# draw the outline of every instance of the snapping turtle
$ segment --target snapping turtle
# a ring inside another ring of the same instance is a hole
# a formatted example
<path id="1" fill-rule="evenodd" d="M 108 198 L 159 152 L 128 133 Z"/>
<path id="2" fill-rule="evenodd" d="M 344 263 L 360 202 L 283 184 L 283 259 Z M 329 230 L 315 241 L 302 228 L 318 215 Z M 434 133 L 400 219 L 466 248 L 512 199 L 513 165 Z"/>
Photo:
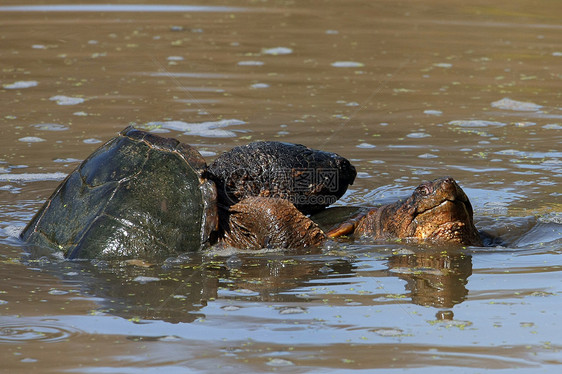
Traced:
<path id="1" fill-rule="evenodd" d="M 300 207 L 305 211 L 314 211 L 328 204 L 318 204 L 319 196 L 328 201 L 334 201 L 342 195 L 355 178 L 355 169 L 348 161 L 335 154 L 312 150 L 303 146 L 274 142 L 259 142 L 248 145 L 257 155 L 278 154 L 272 158 L 251 158 L 244 164 L 238 160 L 235 171 L 231 168 L 235 161 L 228 153 L 214 162 L 212 170 L 208 170 L 205 161 L 195 149 L 174 139 L 168 139 L 128 127 L 93 153 L 62 182 L 22 232 L 21 238 L 29 243 L 62 251 L 67 258 L 90 258 L 134 256 L 149 257 L 199 249 L 220 242 L 240 248 L 255 248 L 272 247 L 291 248 L 320 245 L 326 237 L 317 226 L 284 197 L 291 196 L 301 200 Z M 282 185 L 282 179 L 305 166 L 309 170 L 327 170 L 335 174 L 332 179 L 313 179 L 307 181 L 306 190 L 295 189 L 290 185 Z M 236 195 L 236 203 L 221 193 L 217 202 L 217 191 L 213 180 L 220 184 L 222 192 L 228 193 L 231 186 L 248 192 Z M 238 173 L 244 166 L 252 171 L 248 174 Z M 256 193 L 252 196 L 258 183 L 263 183 Z M 227 184 L 220 178 L 228 178 Z"/>
<path id="2" fill-rule="evenodd" d="M 77 167 L 58 187 L 22 232 L 21 238 L 30 243 L 63 251 L 66 258 L 97 258 L 102 257 L 159 255 L 178 248 L 198 249 L 206 244 L 217 227 L 218 222 L 215 185 L 205 178 L 206 163 L 197 150 L 174 139 L 167 139 L 128 127 L 117 136 L 100 147 Z"/>
<path id="3" fill-rule="evenodd" d="M 304 145 L 270 141 L 256 142 L 234 148 L 218 157 L 209 167 L 210 178 L 216 183 L 220 202 L 229 205 L 234 204 L 250 196 L 276 197 L 288 200 L 298 209 L 305 214 L 309 214 L 317 212 L 332 204 L 344 194 L 349 184 L 353 183 L 356 173 L 355 169 L 348 160 L 334 153 L 310 149 Z"/>
<path id="4" fill-rule="evenodd" d="M 357 236 L 366 236 L 374 239 L 413 238 L 438 243 L 454 243 L 481 246 L 482 241 L 473 221 L 473 209 L 467 196 L 453 178 L 446 177 L 420 184 L 409 198 L 363 212 L 333 229 L 328 232 L 326 236 L 334 238 L 344 235 L 353 234 Z"/>

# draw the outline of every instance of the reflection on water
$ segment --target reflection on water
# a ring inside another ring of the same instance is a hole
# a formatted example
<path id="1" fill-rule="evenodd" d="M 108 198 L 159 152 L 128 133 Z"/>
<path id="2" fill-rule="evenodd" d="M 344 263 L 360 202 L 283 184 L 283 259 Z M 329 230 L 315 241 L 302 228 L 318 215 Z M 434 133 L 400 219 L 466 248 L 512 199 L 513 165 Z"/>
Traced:
<path id="1" fill-rule="evenodd" d="M 286 253 L 273 253 L 257 257 L 233 255 L 228 257 L 206 257 L 191 254 L 168 259 L 162 264 L 156 264 L 133 261 L 110 263 L 104 261 L 76 264 L 56 261 L 52 263 L 41 259 L 43 268 L 55 276 L 82 284 L 84 293 L 94 296 L 101 302 L 99 310 L 128 319 L 149 320 L 162 320 L 172 322 L 191 322 L 206 316 L 200 311 L 215 299 L 285 303 L 296 303 L 314 299 L 314 297 L 294 294 L 290 291 L 315 284 L 322 285 L 330 278 L 344 279 L 357 276 L 357 264 L 347 257 L 335 258 L 328 256 L 292 256 Z M 439 252 L 434 251 L 392 255 L 387 258 L 388 273 L 406 281 L 406 296 L 415 304 L 440 308 L 450 308 L 464 301 L 468 293 L 466 286 L 468 278 L 472 273 L 471 255 L 443 250 Z M 292 313 L 286 307 L 284 314 Z M 299 306 L 292 311 L 301 311 Z"/>
<path id="2" fill-rule="evenodd" d="M 406 289 L 410 291 L 412 302 L 420 305 L 441 308 L 450 308 L 464 301 L 468 293 L 466 286 L 469 277 L 472 273 L 471 256 L 460 253 L 450 253 L 446 251 L 438 252 L 429 251 L 403 255 L 393 255 L 388 259 L 389 271 L 407 282 Z"/>
<path id="3" fill-rule="evenodd" d="M 0 6 L 1 42 L 0 99 L 0 337 L 2 368 L 10 372 L 135 372 L 139 371 L 252 372 L 277 371 L 305 372 L 392 369 L 427 371 L 442 367 L 474 373 L 486 368 L 555 371 L 559 368 L 562 330 L 559 317 L 562 225 L 560 219 L 561 136 L 560 79 L 560 1 L 453 2 L 441 0 L 380 2 L 368 1 L 231 1 L 189 5 L 138 0 L 133 4 L 96 4 L 62 1 L 54 5 L 14 2 Z M 211 253 L 171 259 L 159 264 L 70 262 L 46 256 L 28 257 L 15 237 L 64 176 L 104 141 L 132 122 L 196 146 L 209 161 L 224 151 L 255 140 L 281 140 L 332 151 L 351 159 L 360 173 L 353 187 L 324 218 L 326 226 L 351 213 L 341 206 L 374 206 L 406 196 L 423 180 L 452 175 L 472 200 L 478 228 L 499 239 L 497 247 L 431 250 L 404 243 L 329 243 L 321 253 Z"/>
<path id="4" fill-rule="evenodd" d="M 94 296 L 100 305 L 97 311 L 135 320 L 161 320 L 176 323 L 180 322 L 187 323 L 205 317 L 201 310 L 215 299 L 289 303 L 306 301 L 308 298 L 286 292 L 314 283 L 322 284 L 322 280 L 332 277 L 344 278 L 354 276 L 354 265 L 349 259 L 326 256 L 291 256 L 290 254 L 272 252 L 256 257 L 239 254 L 217 257 L 192 254 L 169 258 L 163 263 L 148 263 L 143 261 L 131 260 L 121 262 L 91 261 L 73 262 L 57 260 L 44 253 L 34 253 L 24 264 L 35 267 L 64 281 L 69 281 L 81 284 L 83 294 Z"/>

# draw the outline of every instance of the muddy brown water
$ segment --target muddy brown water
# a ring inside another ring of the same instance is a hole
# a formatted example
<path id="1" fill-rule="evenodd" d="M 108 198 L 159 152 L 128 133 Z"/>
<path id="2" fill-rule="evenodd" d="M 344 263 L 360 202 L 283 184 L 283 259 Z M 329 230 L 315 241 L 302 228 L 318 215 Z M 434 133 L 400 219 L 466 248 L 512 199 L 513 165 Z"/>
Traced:
<path id="1" fill-rule="evenodd" d="M 485 368 L 553 373 L 562 363 L 562 278 L 561 129 L 562 43 L 562 3 L 555 1 L 232 1 L 190 5 L 141 1 L 96 6 L 86 2 L 33 2 L 3 1 L 0 7 L 0 329 L 0 372 L 138 373 L 144 372 L 265 372 L 436 371 L 482 372 Z M 131 123 L 197 146 L 208 160 L 238 144 L 263 139 L 297 142 L 338 153 L 352 160 L 359 172 L 357 181 L 337 205 L 372 205 L 398 199 L 424 180 L 451 174 L 472 199 L 478 227 L 503 238 L 503 246 L 491 248 L 425 248 L 407 243 L 334 243 L 317 253 L 210 253 L 185 255 L 151 267 L 97 262 L 71 262 L 26 255 L 16 236 L 63 177 L 98 146 Z"/>

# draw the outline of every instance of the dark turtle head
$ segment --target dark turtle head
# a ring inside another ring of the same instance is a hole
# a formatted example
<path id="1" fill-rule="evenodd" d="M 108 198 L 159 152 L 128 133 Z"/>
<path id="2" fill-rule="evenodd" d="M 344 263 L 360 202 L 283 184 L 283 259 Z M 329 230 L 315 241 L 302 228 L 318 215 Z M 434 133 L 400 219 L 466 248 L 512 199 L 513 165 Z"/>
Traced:
<path id="1" fill-rule="evenodd" d="M 441 243 L 455 243 L 467 245 L 482 245 L 480 237 L 473 223 L 473 209 L 467 196 L 453 178 L 447 177 L 426 182 L 418 186 L 409 198 L 376 209 L 369 212 L 363 221 L 358 224 L 356 231 L 363 234 L 377 238 L 414 238 Z"/>

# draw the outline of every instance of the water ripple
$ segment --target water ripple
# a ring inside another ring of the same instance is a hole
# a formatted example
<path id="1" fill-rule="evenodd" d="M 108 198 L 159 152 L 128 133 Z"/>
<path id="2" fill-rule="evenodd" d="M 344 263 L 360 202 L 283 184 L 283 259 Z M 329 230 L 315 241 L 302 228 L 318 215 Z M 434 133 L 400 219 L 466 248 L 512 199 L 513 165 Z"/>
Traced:
<path id="1" fill-rule="evenodd" d="M 44 342 L 55 342 L 67 339 L 81 332 L 79 330 L 75 330 L 65 326 L 59 326 L 55 325 L 60 321 L 38 321 L 30 324 L 20 323 L 5 324 L 0 327 L 0 343 L 23 342 L 35 342 L 39 341 Z"/>

